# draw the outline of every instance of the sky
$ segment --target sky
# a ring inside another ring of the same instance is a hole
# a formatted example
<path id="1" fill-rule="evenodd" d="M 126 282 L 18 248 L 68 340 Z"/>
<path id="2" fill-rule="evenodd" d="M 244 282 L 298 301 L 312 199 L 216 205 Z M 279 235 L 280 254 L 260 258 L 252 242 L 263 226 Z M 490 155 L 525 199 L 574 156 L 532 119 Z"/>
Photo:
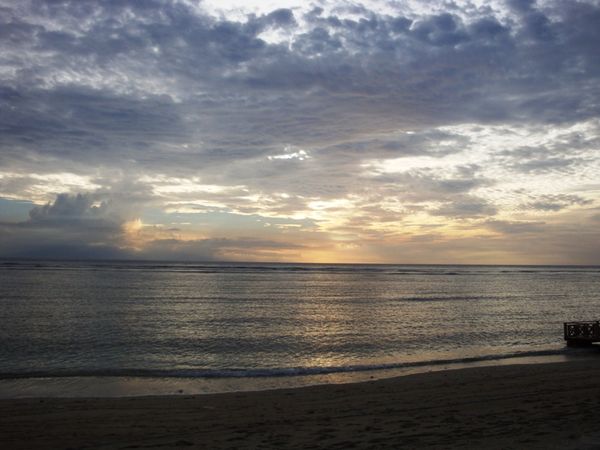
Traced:
<path id="1" fill-rule="evenodd" d="M 188 0 L 100 1 L 0 0 L 0 258 L 127 259 L 202 261 L 283 261 L 329 263 L 510 264 L 600 264 L 600 0 L 466 0 L 278 1 Z"/>

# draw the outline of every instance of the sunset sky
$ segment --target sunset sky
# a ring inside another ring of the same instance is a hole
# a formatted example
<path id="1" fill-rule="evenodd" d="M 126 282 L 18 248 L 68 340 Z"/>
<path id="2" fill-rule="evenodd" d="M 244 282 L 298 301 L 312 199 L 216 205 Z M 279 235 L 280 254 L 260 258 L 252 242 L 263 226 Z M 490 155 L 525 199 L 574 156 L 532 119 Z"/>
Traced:
<path id="1" fill-rule="evenodd" d="M 321 1 L 121 1 L 0 1 L 0 257 L 272 261 L 350 263 L 600 264 L 600 1 L 455 0 Z"/>

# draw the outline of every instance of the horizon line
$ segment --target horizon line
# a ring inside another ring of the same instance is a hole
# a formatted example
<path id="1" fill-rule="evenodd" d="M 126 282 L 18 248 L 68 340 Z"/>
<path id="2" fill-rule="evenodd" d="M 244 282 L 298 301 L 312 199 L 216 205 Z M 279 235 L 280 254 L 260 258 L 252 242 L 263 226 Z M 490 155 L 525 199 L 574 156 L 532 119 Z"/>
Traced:
<path id="1" fill-rule="evenodd" d="M 112 263 L 143 263 L 182 264 L 204 264 L 208 265 L 213 264 L 217 265 L 222 264 L 269 265 L 304 265 L 325 266 L 329 265 L 348 266 L 457 266 L 472 267 L 476 266 L 483 267 L 600 267 L 600 264 L 509 264 L 471 263 L 397 263 L 341 262 L 307 262 L 285 261 L 246 261 L 220 260 L 216 261 L 204 260 L 163 260 L 141 259 L 117 259 L 99 258 L 97 259 L 53 258 L 9 257 L 0 256 L 0 263 L 17 261 L 28 262 L 61 262 L 80 263 L 89 262 Z"/>

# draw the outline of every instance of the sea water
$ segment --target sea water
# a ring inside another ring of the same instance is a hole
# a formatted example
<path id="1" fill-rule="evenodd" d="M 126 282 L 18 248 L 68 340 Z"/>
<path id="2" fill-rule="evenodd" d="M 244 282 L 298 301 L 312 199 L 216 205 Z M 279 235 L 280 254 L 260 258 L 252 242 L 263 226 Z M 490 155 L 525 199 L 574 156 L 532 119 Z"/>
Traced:
<path id="1" fill-rule="evenodd" d="M 469 363 L 512 361 L 541 356 L 562 358 L 572 356 L 562 340 L 562 322 L 570 320 L 587 320 L 600 318 L 600 267 L 341 265 L 318 264 L 95 262 L 0 261 L 0 396 L 88 394 L 146 394 L 167 391 L 206 392 L 361 379 L 404 369 L 444 367 Z"/>

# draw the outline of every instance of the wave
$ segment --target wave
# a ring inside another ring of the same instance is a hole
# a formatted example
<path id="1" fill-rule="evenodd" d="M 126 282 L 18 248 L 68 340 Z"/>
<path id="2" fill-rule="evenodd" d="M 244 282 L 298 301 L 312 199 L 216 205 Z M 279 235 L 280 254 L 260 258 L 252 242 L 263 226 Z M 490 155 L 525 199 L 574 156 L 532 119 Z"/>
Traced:
<path id="1" fill-rule="evenodd" d="M 435 302 L 458 301 L 473 301 L 496 300 L 502 300 L 515 297 L 516 296 L 507 294 L 505 295 L 463 295 L 455 296 L 457 295 L 439 296 L 414 296 L 393 298 L 391 301 L 397 302 Z"/>
<path id="2" fill-rule="evenodd" d="M 418 265 L 388 264 L 321 264 L 299 263 L 258 263 L 210 262 L 203 263 L 193 262 L 124 261 L 100 261 L 0 260 L 0 270 L 35 270 L 98 271 L 113 270 L 137 272 L 142 271 L 190 273 L 325 273 L 339 274 L 360 272 L 394 276 L 402 275 L 447 276 L 532 274 L 551 273 L 600 273 L 600 267 L 596 266 L 518 266 L 486 265 Z"/>
<path id="3" fill-rule="evenodd" d="M 544 350 L 516 352 L 500 354 L 424 361 L 402 362 L 376 364 L 328 366 L 315 366 L 272 368 L 262 368 L 186 369 L 156 369 L 134 368 L 104 369 L 82 369 L 20 372 L 0 372 L 0 380 L 17 379 L 46 378 L 88 377 L 126 377 L 149 378 L 205 378 L 209 379 L 228 378 L 248 378 L 283 377 L 321 375 L 354 372 L 361 372 L 429 367 L 436 367 L 444 365 L 455 365 L 495 361 L 500 361 L 508 359 L 539 357 L 575 354 L 572 349 L 561 348 Z"/>

